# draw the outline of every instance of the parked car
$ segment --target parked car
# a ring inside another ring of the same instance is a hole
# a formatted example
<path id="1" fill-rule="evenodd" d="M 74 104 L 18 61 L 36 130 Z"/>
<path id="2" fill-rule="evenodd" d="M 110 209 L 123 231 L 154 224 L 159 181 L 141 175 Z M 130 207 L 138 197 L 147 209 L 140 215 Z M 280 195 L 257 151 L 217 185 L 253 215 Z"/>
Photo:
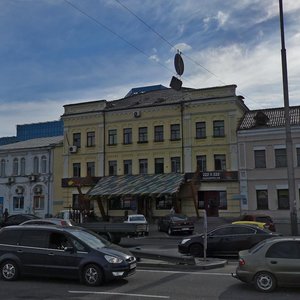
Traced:
<path id="1" fill-rule="evenodd" d="M 125 218 L 124 223 L 139 224 L 143 225 L 144 230 L 140 233 L 143 235 L 149 235 L 149 226 L 148 222 L 143 214 L 132 214 L 134 215 L 129 215 Z"/>
<path id="2" fill-rule="evenodd" d="M 14 225 L 18 225 L 28 220 L 37 219 L 39 219 L 40 218 L 32 214 L 14 214 L 16 215 L 12 215 L 8 216 L 7 220 L 5 222 L 4 219 L 1 223 L 1 227 L 9 226 Z"/>
<path id="3" fill-rule="evenodd" d="M 300 286 L 300 237 L 273 237 L 275 238 L 264 240 L 249 250 L 239 251 L 239 262 L 235 274 L 231 274 L 236 278 L 247 283 L 253 284 L 258 291 L 267 292 L 271 292 L 278 286 Z"/>
<path id="4" fill-rule="evenodd" d="M 20 224 L 21 225 L 52 225 L 69 226 L 74 226 L 79 225 L 73 221 L 69 219 L 51 218 L 46 218 L 44 219 L 34 219 L 28 220 Z"/>
<path id="5" fill-rule="evenodd" d="M 242 224 L 228 224 L 220 226 L 207 233 L 207 256 L 216 256 L 220 255 L 231 256 L 237 256 L 240 250 L 249 249 L 261 241 L 279 235 L 278 233 L 274 233 L 268 230 L 258 228 L 257 226 Z M 183 254 L 187 254 L 195 256 L 203 256 L 204 252 L 204 233 L 199 235 L 196 235 L 183 239 L 178 246 L 178 251 Z"/>
<path id="6" fill-rule="evenodd" d="M 268 229 L 268 227 L 266 223 L 254 221 L 235 221 L 231 223 L 234 224 L 244 224 L 253 225 L 258 227 L 262 229 Z"/>
<path id="7" fill-rule="evenodd" d="M 97 235 L 84 229 L 74 226 L 60 226 L 29 225 L 25 226 L 13 226 L 5 227 L 0 230 L 0 274 L 3 280 L 12 281 L 23 275 L 56 277 L 65 278 L 77 278 L 86 284 L 91 286 L 95 286 L 107 281 L 118 278 L 123 278 L 132 275 L 136 269 L 136 258 L 127 250 L 109 242 Z"/>
<path id="8" fill-rule="evenodd" d="M 167 232 L 170 236 L 174 233 L 182 232 L 186 232 L 190 234 L 192 234 L 194 230 L 194 222 L 189 219 L 186 215 L 180 214 L 169 214 L 160 218 L 158 221 L 158 231 L 160 231 Z"/>
<path id="9" fill-rule="evenodd" d="M 276 231 L 276 229 L 275 225 L 271 216 L 263 214 L 246 214 L 242 216 L 241 221 L 254 221 L 259 222 L 266 223 L 266 228 L 274 232 Z"/>

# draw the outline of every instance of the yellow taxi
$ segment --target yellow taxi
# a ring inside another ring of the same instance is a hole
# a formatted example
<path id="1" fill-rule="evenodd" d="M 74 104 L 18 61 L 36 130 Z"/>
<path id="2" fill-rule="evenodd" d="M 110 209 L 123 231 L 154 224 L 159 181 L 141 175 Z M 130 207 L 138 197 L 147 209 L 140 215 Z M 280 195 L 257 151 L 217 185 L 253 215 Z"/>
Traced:
<path id="1" fill-rule="evenodd" d="M 267 224 L 263 222 L 251 221 L 234 221 L 236 222 L 232 222 L 232 224 L 244 224 L 253 225 L 258 227 L 262 229 L 268 229 L 268 228 Z"/>

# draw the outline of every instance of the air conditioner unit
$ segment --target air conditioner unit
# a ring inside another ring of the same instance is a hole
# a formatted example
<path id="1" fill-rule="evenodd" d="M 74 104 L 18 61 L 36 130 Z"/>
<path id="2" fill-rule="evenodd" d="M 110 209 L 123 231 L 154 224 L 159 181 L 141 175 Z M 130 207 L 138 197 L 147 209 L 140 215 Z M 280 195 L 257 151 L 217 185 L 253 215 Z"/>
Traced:
<path id="1" fill-rule="evenodd" d="M 15 191 L 17 194 L 22 194 L 24 190 L 23 189 L 22 187 L 17 187 Z"/>
<path id="2" fill-rule="evenodd" d="M 72 153 L 76 153 L 77 151 L 77 146 L 76 146 L 72 145 L 74 146 L 69 146 L 69 152 Z"/>
<path id="3" fill-rule="evenodd" d="M 15 182 L 15 178 L 13 177 L 9 177 L 8 179 L 8 183 L 14 183 Z"/>
<path id="4" fill-rule="evenodd" d="M 137 118 L 141 116 L 141 112 L 139 111 L 135 111 L 133 114 L 135 118 Z"/>
<path id="5" fill-rule="evenodd" d="M 36 180 L 36 176 L 34 175 L 30 175 L 29 177 L 29 181 L 35 181 Z"/>

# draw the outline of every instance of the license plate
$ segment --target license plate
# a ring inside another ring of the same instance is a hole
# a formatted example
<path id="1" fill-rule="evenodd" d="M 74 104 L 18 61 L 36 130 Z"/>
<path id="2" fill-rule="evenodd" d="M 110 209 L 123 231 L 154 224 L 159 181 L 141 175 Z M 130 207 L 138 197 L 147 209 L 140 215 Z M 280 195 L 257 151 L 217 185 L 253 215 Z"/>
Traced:
<path id="1" fill-rule="evenodd" d="M 132 269 L 136 268 L 136 263 L 134 263 L 130 265 L 130 269 Z"/>
<path id="2" fill-rule="evenodd" d="M 189 228 L 183 228 L 180 230 L 184 231 L 189 230 Z"/>

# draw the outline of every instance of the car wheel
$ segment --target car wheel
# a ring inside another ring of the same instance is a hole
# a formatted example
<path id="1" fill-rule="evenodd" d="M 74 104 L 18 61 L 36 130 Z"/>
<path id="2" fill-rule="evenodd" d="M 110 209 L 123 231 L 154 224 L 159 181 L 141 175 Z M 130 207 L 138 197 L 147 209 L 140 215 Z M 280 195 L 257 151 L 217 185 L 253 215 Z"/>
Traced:
<path id="1" fill-rule="evenodd" d="M 103 272 L 102 271 L 97 265 L 93 264 L 88 264 L 83 270 L 82 276 L 83 282 L 87 285 L 92 286 L 96 286 L 102 284 L 104 280 Z"/>
<path id="2" fill-rule="evenodd" d="M 197 243 L 193 244 L 191 244 L 189 249 L 189 253 L 193 256 L 195 256 L 202 257 L 203 255 L 203 246 L 201 244 Z"/>
<path id="3" fill-rule="evenodd" d="M 9 281 L 13 281 L 17 279 L 19 275 L 19 272 L 17 264 L 13 261 L 9 260 L 11 261 L 5 261 L 1 266 L 1 277 L 5 280 Z"/>
<path id="4" fill-rule="evenodd" d="M 172 229 L 171 228 L 170 226 L 168 229 L 168 233 L 167 231 L 168 235 L 172 235 L 173 233 Z"/>
<path id="5" fill-rule="evenodd" d="M 259 273 L 255 275 L 254 282 L 255 287 L 258 291 L 265 292 L 269 292 L 273 291 L 276 287 L 276 280 L 274 276 L 271 273 L 267 272 L 259 272 Z"/>

